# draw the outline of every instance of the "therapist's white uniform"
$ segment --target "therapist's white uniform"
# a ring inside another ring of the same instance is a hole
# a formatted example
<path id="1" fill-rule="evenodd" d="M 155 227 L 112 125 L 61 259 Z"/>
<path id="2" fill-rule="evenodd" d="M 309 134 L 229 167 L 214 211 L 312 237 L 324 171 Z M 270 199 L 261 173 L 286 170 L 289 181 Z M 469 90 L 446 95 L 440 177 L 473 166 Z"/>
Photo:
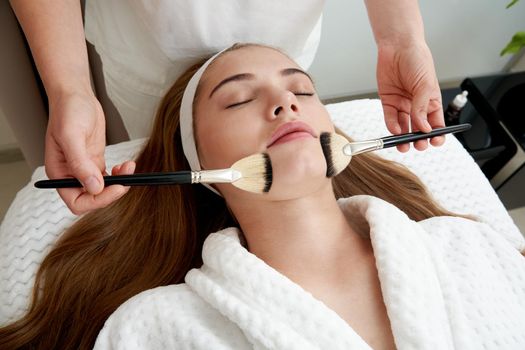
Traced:
<path id="1" fill-rule="evenodd" d="M 125 126 L 132 139 L 149 135 L 158 103 L 163 95 L 180 75 L 199 58 L 205 57 L 237 42 L 254 42 L 278 47 L 295 59 L 304 69 L 308 69 L 314 58 L 320 39 L 322 12 L 324 0 L 172 0 L 86 0 L 86 10 L 85 31 L 87 40 L 94 45 L 102 61 L 107 93 L 121 115 Z"/>

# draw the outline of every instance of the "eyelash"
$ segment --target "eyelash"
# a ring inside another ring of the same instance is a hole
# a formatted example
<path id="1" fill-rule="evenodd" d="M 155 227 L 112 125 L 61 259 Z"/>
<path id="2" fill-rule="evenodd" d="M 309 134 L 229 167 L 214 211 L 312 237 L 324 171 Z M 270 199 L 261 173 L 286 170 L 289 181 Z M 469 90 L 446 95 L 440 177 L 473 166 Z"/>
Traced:
<path id="1" fill-rule="evenodd" d="M 233 108 L 250 102 L 254 100 L 255 99 L 250 99 L 248 100 L 247 100 L 232 104 L 227 106 L 226 108 Z M 309 96 L 309 97 L 314 95 L 314 93 L 304 92 L 294 92 L 294 95 L 299 96 Z"/>

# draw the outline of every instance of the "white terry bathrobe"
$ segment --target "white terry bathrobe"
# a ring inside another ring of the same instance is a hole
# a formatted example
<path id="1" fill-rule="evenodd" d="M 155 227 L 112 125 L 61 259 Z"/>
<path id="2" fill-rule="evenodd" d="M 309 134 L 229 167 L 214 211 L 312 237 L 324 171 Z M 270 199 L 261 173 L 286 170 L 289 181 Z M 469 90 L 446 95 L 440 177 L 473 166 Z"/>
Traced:
<path id="1" fill-rule="evenodd" d="M 417 222 L 411 220 L 395 206 L 372 196 L 356 196 L 338 200 L 339 205 L 358 233 L 370 236 L 383 295 L 397 349 L 525 349 L 525 257 L 519 253 L 525 249 L 525 241 L 510 243 L 485 224 L 454 217 L 437 217 Z M 209 235 L 203 246 L 203 267 L 189 271 L 183 284 L 161 287 L 146 291 L 128 300 L 108 319 L 97 339 L 95 349 L 370 349 L 367 343 L 336 313 L 306 291 L 241 246 L 236 228 L 229 228 Z"/>

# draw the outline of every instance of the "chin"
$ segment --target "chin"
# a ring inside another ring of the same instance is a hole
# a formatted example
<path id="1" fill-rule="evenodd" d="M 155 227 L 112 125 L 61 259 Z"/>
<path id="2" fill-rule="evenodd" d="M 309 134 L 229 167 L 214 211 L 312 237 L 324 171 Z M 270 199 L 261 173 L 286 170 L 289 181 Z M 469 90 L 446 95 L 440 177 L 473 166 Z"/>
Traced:
<path id="1" fill-rule="evenodd" d="M 314 154 L 301 151 L 298 152 L 285 163 L 282 167 L 282 172 L 289 176 L 285 176 L 286 183 L 287 182 L 293 183 L 301 179 L 307 179 L 315 176 L 315 178 L 325 176 L 326 172 L 326 165 L 324 157 L 319 157 L 323 154 Z"/>
<path id="2" fill-rule="evenodd" d="M 326 161 L 322 152 L 318 139 L 313 139 L 306 142 L 291 142 L 280 145 L 281 147 L 270 150 L 269 154 L 272 161 L 273 179 L 272 187 L 269 193 L 274 195 L 293 196 L 304 193 L 305 190 L 309 192 L 330 180 L 326 178 Z"/>

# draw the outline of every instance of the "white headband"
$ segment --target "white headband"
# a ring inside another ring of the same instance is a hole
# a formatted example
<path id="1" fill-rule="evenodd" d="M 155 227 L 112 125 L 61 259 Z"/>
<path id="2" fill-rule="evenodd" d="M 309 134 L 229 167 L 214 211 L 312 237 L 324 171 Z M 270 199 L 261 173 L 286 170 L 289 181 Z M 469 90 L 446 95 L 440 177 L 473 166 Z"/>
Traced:
<path id="1" fill-rule="evenodd" d="M 197 171 L 201 170 L 200 162 L 197 151 L 194 137 L 193 122 L 193 104 L 197 87 L 204 72 L 211 62 L 219 55 L 227 49 L 223 49 L 206 61 L 192 77 L 185 89 L 182 100 L 180 110 L 180 124 L 181 138 L 184 154 L 192 170 Z M 209 184 L 203 183 L 203 185 L 218 195 L 222 197 L 220 193 L 211 186 Z"/>

